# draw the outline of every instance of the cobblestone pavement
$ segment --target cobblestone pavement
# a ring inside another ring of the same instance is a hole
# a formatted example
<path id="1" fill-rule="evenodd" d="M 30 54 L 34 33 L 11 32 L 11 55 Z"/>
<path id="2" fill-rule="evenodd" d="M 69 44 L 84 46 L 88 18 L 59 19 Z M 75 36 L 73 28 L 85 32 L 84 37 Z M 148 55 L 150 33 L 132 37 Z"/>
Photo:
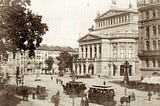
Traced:
<path id="1" fill-rule="evenodd" d="M 35 80 L 35 76 L 33 75 L 27 75 L 29 76 L 25 76 L 24 81 L 24 85 L 30 86 L 31 87 L 35 87 L 38 85 L 44 86 L 47 88 L 48 92 L 48 96 L 45 100 L 41 100 L 35 99 L 33 100 L 31 96 L 29 96 L 29 101 L 32 102 L 33 105 L 27 105 L 27 102 L 22 101 L 21 103 L 16 106 L 54 106 L 51 102 L 50 97 L 51 99 L 51 96 L 55 95 L 58 90 L 59 90 L 60 94 L 60 106 L 72 106 L 73 99 L 71 98 L 69 98 L 69 96 L 64 94 L 63 91 L 62 87 L 60 84 L 56 84 L 56 78 L 59 78 L 56 76 L 54 76 L 52 81 L 50 75 L 42 75 L 39 77 L 43 80 L 41 81 L 33 81 Z M 127 89 L 127 93 L 131 93 L 132 91 L 135 93 L 136 99 L 135 101 L 132 101 L 130 106 L 160 106 L 160 97 L 156 96 L 158 95 L 153 95 L 153 96 L 151 100 L 152 101 L 148 101 L 147 92 L 135 90 L 136 89 Z M 115 89 L 117 104 L 117 106 L 121 106 L 119 102 L 120 101 L 120 97 L 124 95 L 124 90 L 125 88 L 120 86 L 120 85 L 115 84 L 111 83 L 109 83 L 107 79 L 95 78 L 92 78 L 88 79 L 79 79 L 76 81 L 82 81 L 86 84 L 87 88 L 87 89 L 94 84 L 102 85 L 104 80 L 108 83 L 106 84 L 113 86 Z M 72 79 L 66 76 L 64 77 L 58 77 L 65 83 L 71 80 Z M 80 102 L 81 98 L 78 98 L 78 97 L 74 99 L 75 106 L 80 106 Z M 102 105 L 95 104 L 91 104 L 90 102 L 90 106 L 100 106 Z M 10 83 L 13 84 L 15 84 L 15 79 L 12 79 Z"/>

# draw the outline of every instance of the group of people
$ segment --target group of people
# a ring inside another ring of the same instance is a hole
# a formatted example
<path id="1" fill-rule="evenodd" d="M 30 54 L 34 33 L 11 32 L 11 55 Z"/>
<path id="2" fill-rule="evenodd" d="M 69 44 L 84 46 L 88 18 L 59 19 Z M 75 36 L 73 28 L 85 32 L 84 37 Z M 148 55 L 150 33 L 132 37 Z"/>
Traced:
<path id="1" fill-rule="evenodd" d="M 59 84 L 63 85 L 63 80 L 59 78 L 57 78 L 56 81 L 57 84 Z"/>
<path id="2" fill-rule="evenodd" d="M 80 103 L 80 106 L 89 106 L 89 101 L 87 97 L 86 96 L 84 101 L 83 96 Z"/>

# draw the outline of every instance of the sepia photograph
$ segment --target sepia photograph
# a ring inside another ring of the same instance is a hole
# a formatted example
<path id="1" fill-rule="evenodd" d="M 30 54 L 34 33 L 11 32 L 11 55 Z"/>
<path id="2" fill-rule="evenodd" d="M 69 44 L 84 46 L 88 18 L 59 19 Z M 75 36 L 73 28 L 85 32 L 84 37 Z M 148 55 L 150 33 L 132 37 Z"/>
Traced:
<path id="1" fill-rule="evenodd" d="M 0 106 L 160 106 L 160 0 L 0 0 Z"/>

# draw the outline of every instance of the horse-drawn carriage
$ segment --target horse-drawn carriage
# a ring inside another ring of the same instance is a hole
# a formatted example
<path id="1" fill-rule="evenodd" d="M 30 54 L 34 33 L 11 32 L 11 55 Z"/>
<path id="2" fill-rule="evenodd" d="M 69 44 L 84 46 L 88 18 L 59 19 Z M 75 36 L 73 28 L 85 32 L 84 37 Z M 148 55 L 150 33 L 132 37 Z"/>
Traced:
<path id="1" fill-rule="evenodd" d="M 42 86 L 40 86 L 38 85 L 36 90 L 37 98 L 41 100 L 44 100 L 48 95 L 47 91 L 46 93 L 46 88 Z"/>
<path id="2" fill-rule="evenodd" d="M 94 103 L 100 104 L 106 106 L 115 106 L 117 102 L 116 102 L 115 98 L 114 100 L 115 94 L 114 89 L 110 86 L 98 86 L 94 85 L 91 87 L 90 88 L 88 92 L 88 96 L 89 102 Z"/>
<path id="3" fill-rule="evenodd" d="M 86 95 L 84 91 L 86 90 L 86 87 L 84 83 L 82 82 L 71 81 L 67 83 L 65 84 L 67 85 L 63 85 L 63 89 L 66 95 L 75 95 L 81 97 Z"/>

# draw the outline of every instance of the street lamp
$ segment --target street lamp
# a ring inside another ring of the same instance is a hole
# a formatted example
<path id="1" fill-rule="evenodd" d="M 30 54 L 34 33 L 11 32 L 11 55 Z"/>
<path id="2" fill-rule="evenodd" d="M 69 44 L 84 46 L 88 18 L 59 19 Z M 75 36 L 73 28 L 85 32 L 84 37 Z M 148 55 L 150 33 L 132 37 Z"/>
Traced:
<path id="1" fill-rule="evenodd" d="M 111 64 L 110 61 L 108 65 L 109 69 L 109 74 L 108 75 L 110 79 L 111 73 Z"/>
<path id="2" fill-rule="evenodd" d="M 22 85 L 22 91 L 23 89 L 24 79 L 24 75 L 22 75 L 21 79 L 22 83 L 21 81 Z"/>

